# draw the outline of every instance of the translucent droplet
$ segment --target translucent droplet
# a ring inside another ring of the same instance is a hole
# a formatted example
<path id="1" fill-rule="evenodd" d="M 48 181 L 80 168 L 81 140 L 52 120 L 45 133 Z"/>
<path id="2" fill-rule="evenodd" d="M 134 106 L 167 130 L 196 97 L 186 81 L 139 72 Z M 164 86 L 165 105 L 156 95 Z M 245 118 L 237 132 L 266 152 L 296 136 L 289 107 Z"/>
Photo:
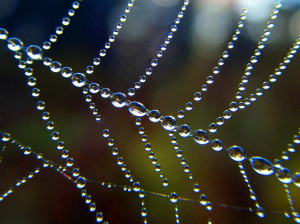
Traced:
<path id="1" fill-rule="evenodd" d="M 173 203 L 177 203 L 178 201 L 178 197 L 177 193 L 173 192 L 172 192 L 169 197 L 171 202 Z"/>
<path id="2" fill-rule="evenodd" d="M 53 61 L 50 66 L 50 69 L 51 71 L 56 73 L 61 71 L 61 64 L 59 62 L 55 61 Z"/>
<path id="3" fill-rule="evenodd" d="M 128 107 L 130 113 L 134 115 L 135 116 L 141 117 L 145 115 L 146 113 L 146 109 L 144 105 L 138 102 L 133 101 L 133 102 L 130 103 Z"/>
<path id="4" fill-rule="evenodd" d="M 11 138 L 9 133 L 3 133 L 1 137 L 1 140 L 5 142 L 9 141 L 10 139 Z"/>
<path id="5" fill-rule="evenodd" d="M 141 215 L 142 217 L 146 217 L 147 215 L 147 211 L 145 207 L 144 206 L 141 210 Z"/>
<path id="6" fill-rule="evenodd" d="M 203 130 L 200 129 L 193 132 L 193 137 L 195 141 L 199 144 L 204 145 L 208 143 L 209 143 L 208 136 L 207 132 Z"/>
<path id="7" fill-rule="evenodd" d="M 197 184 L 194 184 L 194 188 L 193 189 L 195 193 L 196 193 L 200 192 L 200 188 L 199 184 L 195 183 Z"/>
<path id="8" fill-rule="evenodd" d="M 72 84 L 77 87 L 83 87 L 86 83 L 86 78 L 84 74 L 80 73 L 74 73 L 71 79 L 72 80 Z"/>
<path id="9" fill-rule="evenodd" d="M 200 204 L 204 206 L 206 206 L 208 201 L 206 195 L 202 194 L 199 199 Z"/>
<path id="10" fill-rule="evenodd" d="M 277 170 L 276 175 L 277 177 L 282 183 L 289 184 L 293 182 L 293 177 L 292 173 L 289 169 L 285 168 L 281 168 Z"/>
<path id="11" fill-rule="evenodd" d="M 101 212 L 97 212 L 96 215 L 96 222 L 98 222 L 99 223 L 103 221 L 103 213 Z"/>
<path id="12" fill-rule="evenodd" d="M 3 28 L 0 28 L 0 39 L 5 40 L 8 38 L 8 34 L 9 34 L 7 30 Z"/>
<path id="13" fill-rule="evenodd" d="M 174 117 L 170 116 L 165 116 L 167 117 L 163 117 L 162 121 L 162 125 L 164 129 L 169 130 L 173 130 L 176 126 L 176 119 Z"/>
<path id="14" fill-rule="evenodd" d="M 234 146 L 236 145 L 233 146 L 228 149 L 229 156 L 235 161 L 239 162 L 243 161 L 246 157 L 246 155 L 244 149 L 238 146 Z"/>
<path id="15" fill-rule="evenodd" d="M 221 151 L 223 149 L 222 142 L 221 140 L 217 139 L 216 139 L 211 142 L 212 148 L 213 150 L 217 151 Z"/>
<path id="16" fill-rule="evenodd" d="M 179 110 L 178 113 L 177 117 L 181 119 L 184 118 L 185 114 L 184 110 Z"/>
<path id="17" fill-rule="evenodd" d="M 89 91 L 94 94 L 99 92 L 100 90 L 99 84 L 95 83 L 91 83 L 89 86 Z"/>
<path id="18" fill-rule="evenodd" d="M 140 183 L 139 182 L 135 182 L 133 185 L 133 189 L 135 192 L 139 192 L 140 190 Z"/>
<path id="19" fill-rule="evenodd" d="M 86 184 L 86 179 L 83 177 L 78 177 L 76 181 L 76 184 L 77 188 L 84 188 Z"/>
<path id="20" fill-rule="evenodd" d="M 118 93 L 114 93 L 111 98 L 111 101 L 114 106 L 119 108 L 124 107 L 127 103 L 126 99 L 126 95 L 120 92 L 116 92 Z"/>
<path id="21" fill-rule="evenodd" d="M 293 180 L 294 184 L 298 187 L 300 187 L 300 173 L 298 172 L 296 173 L 295 174 Z"/>
<path id="22" fill-rule="evenodd" d="M 18 51 L 22 49 L 23 48 L 23 44 L 22 41 L 17 38 L 11 37 L 13 38 L 9 38 L 7 41 L 7 47 L 12 51 Z"/>
<path id="23" fill-rule="evenodd" d="M 72 76 L 72 69 L 69 67 L 63 67 L 61 70 L 61 75 L 66 78 L 68 78 Z"/>
<path id="24" fill-rule="evenodd" d="M 89 206 L 89 208 L 90 212 L 94 212 L 96 210 L 96 206 L 95 203 L 91 203 Z"/>
<path id="25" fill-rule="evenodd" d="M 42 49 L 38 46 L 34 45 L 30 45 L 30 46 L 26 48 L 26 52 L 29 57 L 35 60 L 41 60 L 42 58 Z"/>
<path id="26" fill-rule="evenodd" d="M 256 211 L 257 216 L 261 217 L 259 218 L 264 218 L 265 216 L 264 209 L 259 206 L 257 206 Z"/>
<path id="27" fill-rule="evenodd" d="M 178 131 L 180 135 L 180 136 L 184 137 L 188 137 L 190 135 L 191 129 L 188 125 L 181 125 L 178 130 Z"/>
<path id="28" fill-rule="evenodd" d="M 164 179 L 163 182 L 163 186 L 166 187 L 170 184 L 169 183 L 168 179 Z"/>
<path id="29" fill-rule="evenodd" d="M 250 162 L 254 170 L 258 173 L 262 175 L 272 175 L 274 172 L 274 167 L 272 163 L 268 160 L 264 158 L 260 157 L 251 157 L 250 160 Z"/>

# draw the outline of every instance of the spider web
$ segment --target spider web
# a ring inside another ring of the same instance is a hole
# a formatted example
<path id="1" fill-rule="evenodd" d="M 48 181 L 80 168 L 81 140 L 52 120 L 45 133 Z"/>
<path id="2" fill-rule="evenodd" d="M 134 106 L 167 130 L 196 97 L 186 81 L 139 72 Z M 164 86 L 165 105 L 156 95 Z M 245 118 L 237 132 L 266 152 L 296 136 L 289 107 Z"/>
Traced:
<path id="1" fill-rule="evenodd" d="M 275 175 L 263 176 L 254 171 L 248 159 L 252 156 L 260 156 L 273 162 L 276 158 L 295 175 L 299 168 L 299 154 L 287 151 L 288 144 L 298 145 L 293 139 L 299 134 L 298 123 L 299 56 L 295 55 L 282 71 L 282 75 L 276 75 L 277 82 L 272 83 L 270 90 L 264 90 L 263 98 L 256 94 L 257 101 L 251 101 L 251 105 L 232 113 L 232 118 L 217 126 L 218 130 L 215 134 L 208 131 L 209 140 L 222 139 L 224 149 L 219 152 L 212 150 L 211 143 L 203 145 L 195 143 L 192 136 L 183 139 L 177 132 L 171 133 L 163 128 L 161 124 L 149 121 L 148 116 L 141 117 L 141 124 L 136 121 L 137 117 L 127 111 L 129 107 L 117 108 L 112 105 L 110 100 L 79 88 L 75 89 L 71 81 L 52 71 L 39 60 L 27 63 L 33 70 L 33 76 L 26 76 L 18 67 L 19 60 L 26 61 L 25 47 L 33 44 L 42 47 L 43 43 L 66 15 L 71 5 L 75 11 L 69 26 L 62 26 L 64 31 L 52 45 L 49 51 L 43 50 L 43 55 L 61 63 L 62 67 L 71 66 L 73 73 L 78 71 L 86 73 L 86 67 L 104 46 L 129 2 L 122 1 L 87 1 L 79 2 L 80 8 L 71 1 L 55 1 L 43 3 L 15 1 L 16 11 L 1 23 L 1 27 L 7 29 L 10 37 L 17 37 L 24 42 L 21 59 L 13 61 L 13 53 L 6 48 L 7 42 L 1 40 L 1 126 L 2 137 L 0 190 L 3 192 L 0 211 L 2 223 L 95 223 L 97 213 L 99 221 L 113 223 L 294 223 L 298 212 L 299 188 L 292 183 L 284 185 Z M 247 19 L 234 46 L 226 63 L 214 77 L 214 84 L 208 84 L 206 76 L 212 74 L 214 69 L 236 30 L 245 2 L 240 7 L 237 3 L 225 4 L 220 8 L 228 7 L 206 24 L 211 28 L 226 19 L 221 16 L 232 14 L 228 22 L 232 27 L 227 28 L 223 38 L 210 37 L 216 42 L 210 46 L 196 34 L 197 14 L 212 6 L 204 1 L 157 1 L 135 1 L 115 40 L 92 74 L 85 74 L 90 83 L 98 83 L 103 87 L 108 87 L 113 93 L 122 92 L 127 94 L 128 88 L 136 87 L 136 94 L 131 97 L 127 95 L 127 100 L 141 102 L 148 110 L 158 109 L 163 116 L 171 115 L 176 117 L 177 125 L 188 124 L 193 131 L 200 129 L 207 130 L 209 125 L 228 108 L 229 102 L 236 101 L 235 94 L 246 65 L 258 45 L 244 29 L 251 26 Z M 268 80 L 295 42 L 289 39 L 287 32 L 280 30 L 280 21 L 287 21 L 282 27 L 286 27 L 293 11 L 288 9 L 288 1 L 283 1 L 270 38 L 252 71 L 247 88 L 242 94 L 246 97 L 261 87 L 261 83 Z M 174 22 L 185 2 L 187 8 L 162 57 L 158 59 L 158 66 L 153 66 L 153 74 L 139 87 L 138 78 L 149 66 Z M 239 170 L 239 163 L 229 158 L 227 150 L 232 144 L 245 148 L 248 158 L 242 163 L 260 206 L 255 206 L 256 200 L 250 199 L 249 190 Z M 79 168 L 80 176 L 87 179 L 84 189 L 76 187 L 77 176 L 72 176 L 72 168 Z M 259 24 L 251 25 L 258 29 L 256 38 L 260 39 L 269 17 Z M 188 101 L 193 102 L 193 110 L 184 109 L 185 117 L 181 119 L 177 117 L 178 111 L 185 108 Z M 200 205 L 199 201 L 202 194 L 206 195 L 213 207 Z M 199 103 L 193 100 L 194 93 L 202 90 L 203 98 Z M 87 95 L 91 95 L 101 119 L 97 122 L 93 105 Z M 74 162 L 60 157 L 63 150 L 69 150 L 68 158 L 73 158 Z M 46 103 L 46 109 L 36 110 L 38 100 Z M 50 112 L 50 120 L 41 120 L 41 114 L 46 111 Z M 39 97 L 31 97 L 33 88 L 40 88 Z M 36 86 L 27 85 L 30 77 L 36 77 Z M 48 121 L 54 121 L 54 129 L 46 130 Z M 256 214 L 258 208 L 263 208 L 264 219 Z M 59 141 L 64 141 L 64 149 L 56 150 Z M 91 203 L 82 191 L 86 190 L 92 199 Z M 201 192 L 195 192 L 195 184 L 199 184 Z M 291 192 L 290 203 L 286 192 L 288 188 Z M 271 15 L 275 2 L 271 2 L 272 7 L 267 12 Z M 103 136 L 103 130 L 109 130 L 109 136 Z M 203 82 L 208 86 L 208 91 L 203 91 Z M 55 139 L 54 131 L 59 132 L 59 139 Z M 146 142 L 151 144 L 151 150 L 145 147 Z M 282 33 L 276 42 L 276 33 Z M 174 191 L 180 198 L 172 197 Z M 229 7 L 237 7 L 238 12 Z M 97 206 L 93 212 L 93 202 Z M 5 133 L 11 134 L 9 139 Z"/>

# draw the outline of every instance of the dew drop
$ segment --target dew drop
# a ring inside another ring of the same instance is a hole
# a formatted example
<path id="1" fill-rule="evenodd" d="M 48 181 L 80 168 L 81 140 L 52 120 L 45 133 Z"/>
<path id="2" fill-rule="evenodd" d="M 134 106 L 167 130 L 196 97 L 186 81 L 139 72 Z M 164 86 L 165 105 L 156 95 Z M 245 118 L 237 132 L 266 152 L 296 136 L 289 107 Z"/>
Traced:
<path id="1" fill-rule="evenodd" d="M 206 206 L 208 202 L 206 195 L 202 194 L 199 199 L 199 203 L 204 206 Z"/>
<path id="2" fill-rule="evenodd" d="M 135 182 L 134 184 L 133 182 L 133 189 L 135 192 L 139 192 L 140 190 L 140 183 L 139 182 Z"/>
<path id="3" fill-rule="evenodd" d="M 97 212 L 96 215 L 96 222 L 98 222 L 99 223 L 103 221 L 103 213 L 101 212 Z"/>
<path id="4" fill-rule="evenodd" d="M 76 181 L 76 184 L 77 188 L 81 188 L 80 189 L 85 187 L 86 183 L 86 179 L 83 177 L 78 177 Z"/>
<path id="5" fill-rule="evenodd" d="M 2 28 L 0 28 L 0 39 L 5 40 L 8 38 L 8 31 L 6 29 Z"/>
<path id="6" fill-rule="evenodd" d="M 235 161 L 239 162 L 243 161 L 246 157 L 244 149 L 238 146 L 234 145 L 235 146 L 231 146 L 228 150 L 229 156 Z"/>
<path id="7" fill-rule="evenodd" d="M 191 129 L 188 125 L 181 125 L 178 130 L 178 131 L 180 135 L 180 136 L 184 137 L 188 137 L 190 135 Z"/>
<path id="8" fill-rule="evenodd" d="M 199 129 L 200 130 L 196 130 L 194 133 L 193 131 L 193 137 L 195 141 L 199 144 L 204 145 L 208 143 L 209 143 L 208 136 L 207 132 L 203 130 Z"/>
<path id="9" fill-rule="evenodd" d="M 250 162 L 253 168 L 258 174 L 265 175 L 272 175 L 274 172 L 274 167 L 272 163 L 268 160 L 264 158 L 260 157 L 251 157 L 250 160 Z"/>
<path id="10" fill-rule="evenodd" d="M 71 79 L 72 80 L 72 84 L 76 87 L 83 87 L 86 83 L 86 78 L 84 74 L 80 73 L 74 73 Z"/>
<path id="11" fill-rule="evenodd" d="M 118 108 L 124 107 L 127 103 L 126 99 L 126 95 L 120 92 L 116 92 L 118 93 L 114 93 L 111 98 L 111 101 L 114 106 Z"/>
<path id="12" fill-rule="evenodd" d="M 177 193 L 173 192 L 172 192 L 169 197 L 171 202 L 173 203 L 177 203 L 178 201 L 178 197 Z"/>
<path id="13" fill-rule="evenodd" d="M 134 115 L 135 116 L 141 117 L 145 115 L 146 113 L 146 109 L 144 105 L 138 102 L 133 101 L 133 102 L 130 103 L 128 108 L 130 113 Z"/>
<path id="14" fill-rule="evenodd" d="M 18 51 L 22 49 L 23 48 L 23 44 L 22 41 L 17 38 L 11 37 L 13 38 L 9 38 L 7 41 L 7 47 L 12 51 Z"/>
<path id="15" fill-rule="evenodd" d="M 72 69 L 69 67 L 63 67 L 61 70 L 61 74 L 64 78 L 68 78 L 72 76 Z"/>
<path id="16" fill-rule="evenodd" d="M 50 66 L 50 69 L 51 71 L 56 73 L 61 71 L 61 64 L 59 62 L 55 61 L 53 61 Z"/>
<path id="17" fill-rule="evenodd" d="M 216 139 L 212 141 L 211 144 L 213 146 L 211 146 L 213 150 L 217 151 L 221 151 L 223 149 L 222 142 L 221 140 L 217 139 Z"/>
<path id="18" fill-rule="evenodd" d="M 1 140 L 5 142 L 9 141 L 10 139 L 11 138 L 9 133 L 3 133 L 1 137 Z"/>
<path id="19" fill-rule="evenodd" d="M 170 116 L 165 116 L 167 117 L 163 117 L 161 123 L 162 121 L 162 125 L 164 129 L 169 130 L 173 130 L 176 126 L 176 119 L 174 117 Z"/>
<path id="20" fill-rule="evenodd" d="M 277 170 L 276 175 L 277 177 L 282 183 L 289 184 L 293 182 L 293 177 L 292 173 L 289 169 L 285 168 L 281 168 Z"/>
<path id="21" fill-rule="evenodd" d="M 30 46 L 26 48 L 26 52 L 28 56 L 34 60 L 41 60 L 42 58 L 42 49 L 38 46 L 34 45 L 30 45 Z"/>
<path id="22" fill-rule="evenodd" d="M 196 193 L 200 192 L 200 188 L 199 184 L 195 183 L 197 184 L 194 184 L 194 188 L 193 189 L 195 193 Z"/>
<path id="23" fill-rule="evenodd" d="M 298 173 L 295 173 L 293 180 L 294 184 L 298 187 L 300 187 L 300 172 L 296 172 Z"/>

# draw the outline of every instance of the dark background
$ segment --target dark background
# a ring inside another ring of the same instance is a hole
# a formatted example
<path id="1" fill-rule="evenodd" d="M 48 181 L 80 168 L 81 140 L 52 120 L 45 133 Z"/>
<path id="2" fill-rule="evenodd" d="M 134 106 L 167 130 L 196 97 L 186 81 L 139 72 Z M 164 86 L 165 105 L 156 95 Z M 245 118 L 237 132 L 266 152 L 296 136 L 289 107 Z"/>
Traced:
<path id="1" fill-rule="evenodd" d="M 246 208 L 254 206 L 236 163 L 229 158 L 226 149 L 235 144 L 244 148 L 249 156 L 261 156 L 273 161 L 286 149 L 299 127 L 299 56 L 297 54 L 277 83 L 246 110 L 236 112 L 214 136 L 224 141 L 224 151 L 214 152 L 208 145 L 202 146 L 194 142 L 192 138 L 184 139 L 178 136 L 178 141 L 195 179 L 200 184 L 201 194 L 205 193 L 214 204 L 212 213 L 196 202 L 178 202 L 181 223 L 207 223 L 207 218 L 211 217 L 214 223 L 294 223 L 275 211 L 290 211 L 284 188 L 275 176 L 260 176 L 252 170 L 248 160 L 244 163 L 251 183 L 261 205 L 266 211 L 266 219 L 260 219 L 255 214 L 237 209 L 221 208 L 218 203 Z M 163 188 L 159 177 L 148 158 L 134 122 L 135 118 L 127 110 L 114 108 L 109 101 L 96 97 L 97 108 L 102 116 L 100 124 L 96 123 L 80 90 L 72 85 L 69 79 L 62 78 L 59 73 L 52 73 L 38 60 L 33 66 L 43 100 L 59 133 L 82 175 L 90 179 L 122 186 L 129 185 L 101 135 L 102 128 L 109 128 L 120 153 L 134 176 L 146 191 L 162 193 L 168 195 L 175 190 L 180 196 L 198 200 L 198 196 L 192 190 L 194 181 L 189 181 L 180 164 L 167 134 L 159 124 L 150 123 L 145 116 L 143 123 L 148 139 L 165 175 L 170 181 L 169 188 Z M 170 45 L 153 74 L 132 99 L 140 101 L 150 109 L 159 109 L 163 115 L 176 115 L 201 87 L 217 62 L 234 32 L 243 5 L 234 1 L 192 1 Z M 93 75 L 88 75 L 89 80 L 97 82 L 115 92 L 126 92 L 142 74 L 162 42 L 180 7 L 180 1 L 154 0 L 136 2 L 116 41 Z M 43 169 L 36 177 L 18 188 L 0 203 L 0 223 L 94 223 L 95 217 L 88 209 L 75 185 L 52 169 Z M 12 52 L 7 49 L 5 41 L 0 41 L 0 129 L 9 133 L 25 145 L 31 146 L 33 150 L 58 163 L 63 163 L 40 114 L 35 108 L 35 102 L 30 95 L 31 90 L 26 84 L 26 77 L 18 67 Z M 81 7 L 71 19 L 71 24 L 64 28 L 64 33 L 45 56 L 61 62 L 65 66 L 71 66 L 73 71 L 84 72 L 86 67 L 103 47 L 125 7 L 126 1 L 107 0 L 99 1 L 92 0 L 81 2 Z M 226 110 L 236 91 L 246 64 L 256 46 L 272 8 L 272 1 L 265 0 L 249 8 L 249 18 L 240 38 L 221 72 L 200 103 L 195 103 L 194 109 L 187 113 L 183 120 L 177 119 L 179 124 L 188 123 L 194 131 L 199 128 L 204 129 Z M 19 37 L 26 46 L 33 44 L 41 45 L 55 30 L 72 5 L 72 1 L 42 1 L 0 0 L 0 26 L 8 30 L 11 37 Z M 295 1 L 283 1 L 283 7 L 266 47 L 250 78 L 249 93 L 260 87 L 281 61 L 300 31 L 300 5 Z M 119 189 L 108 189 L 98 184 L 88 183 L 87 188 L 97 206 L 97 211 L 103 211 L 105 219 L 111 223 L 142 223 L 140 200 L 136 193 L 129 193 Z M 43 165 L 33 156 L 26 157 L 11 145 L 1 154 L 0 173 L 0 193 L 5 191 L 35 167 Z M 147 195 L 145 200 L 149 223 L 175 223 L 174 207 L 167 198 Z M 294 153 L 289 160 L 282 163 L 294 173 L 299 170 L 299 153 Z M 300 204 L 299 188 L 291 183 L 291 191 L 298 211 Z"/>

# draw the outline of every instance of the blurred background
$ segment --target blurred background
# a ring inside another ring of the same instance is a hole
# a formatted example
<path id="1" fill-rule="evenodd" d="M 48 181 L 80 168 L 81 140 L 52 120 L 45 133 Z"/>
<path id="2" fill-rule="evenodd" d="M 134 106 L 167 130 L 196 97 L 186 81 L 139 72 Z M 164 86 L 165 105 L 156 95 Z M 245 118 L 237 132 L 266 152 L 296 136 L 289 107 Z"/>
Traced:
<path id="1" fill-rule="evenodd" d="M 247 109 L 238 111 L 214 134 L 214 138 L 222 139 L 225 148 L 220 152 L 213 151 L 209 145 L 201 146 L 191 138 L 184 139 L 178 136 L 178 142 L 195 178 L 191 182 L 180 164 L 167 133 L 160 124 L 150 123 L 146 117 L 142 119 L 146 134 L 164 174 L 169 180 L 169 187 L 162 187 L 161 181 L 149 159 L 133 116 L 125 108 L 115 109 L 108 100 L 96 97 L 95 101 L 102 118 L 101 122 L 96 123 L 80 90 L 74 87 L 69 79 L 65 79 L 58 73 L 53 73 L 38 60 L 32 66 L 43 99 L 55 125 L 81 174 L 90 179 L 122 186 L 129 184 L 101 134 L 103 128 L 109 128 L 115 144 L 129 169 L 145 191 L 156 192 L 168 195 L 175 191 L 182 197 L 198 200 L 200 195 L 193 192 L 193 183 L 198 182 L 200 186 L 200 194 L 205 193 L 214 205 L 210 213 L 197 202 L 178 202 L 181 223 L 206 223 L 209 216 L 215 223 L 295 223 L 275 211 L 290 211 L 284 188 L 275 176 L 261 176 L 253 171 L 248 161 L 244 163 L 251 183 L 261 205 L 266 211 L 266 217 L 262 219 L 247 211 L 218 207 L 217 203 L 246 208 L 254 206 L 236 163 L 229 158 L 226 149 L 235 144 L 244 148 L 249 156 L 261 156 L 273 161 L 281 155 L 298 131 L 300 108 L 299 55 L 296 56 L 277 82 L 260 98 Z M 186 102 L 192 101 L 194 92 L 199 91 L 217 63 L 235 31 L 236 25 L 247 2 L 236 0 L 193 0 L 189 5 L 171 43 L 151 75 L 132 99 L 143 103 L 148 109 L 157 109 L 164 115 L 177 116 L 177 112 L 185 107 Z M 87 75 L 88 79 L 109 88 L 114 92 L 127 92 L 145 71 L 162 43 L 182 4 L 180 0 L 136 0 L 116 40 L 92 75 Z M 43 169 L 36 177 L 17 189 L 0 203 L 0 224 L 25 223 L 95 223 L 95 215 L 89 211 L 78 189 L 72 183 L 52 169 Z M 39 112 L 35 108 L 35 102 L 27 85 L 27 78 L 17 66 L 18 61 L 13 58 L 13 52 L 9 51 L 5 41 L 0 41 L 0 129 L 9 133 L 25 145 L 31 146 L 33 150 L 58 163 L 64 164 Z M 274 0 L 255 0 L 250 2 L 248 16 L 241 34 L 228 60 L 200 103 L 194 103 L 194 110 L 186 112 L 184 119 L 177 119 L 179 124 L 188 123 L 193 130 L 204 129 L 227 109 L 234 96 L 246 66 L 262 34 L 274 6 Z M 81 2 L 69 26 L 64 27 L 64 33 L 45 55 L 78 72 L 85 72 L 86 65 L 92 65 L 92 59 L 97 56 L 118 22 L 128 2 L 113 0 L 87 0 Z M 19 37 L 27 47 L 32 44 L 41 46 L 55 30 L 72 5 L 72 1 L 0 0 L 0 27 L 7 29 L 12 37 Z M 284 0 L 269 41 L 254 69 L 248 85 L 248 93 L 255 91 L 274 71 L 300 32 L 300 2 L 296 0 Z M 140 199 L 137 194 L 89 183 L 87 188 L 97 206 L 97 211 L 102 211 L 108 223 L 142 223 Z M 17 181 L 42 163 L 33 156 L 26 157 L 11 145 L 1 154 L 0 173 L 0 193 L 4 192 Z M 175 223 L 174 206 L 168 198 L 146 195 L 145 200 L 149 223 Z M 300 156 L 296 151 L 288 161 L 282 163 L 294 173 L 300 170 Z M 300 211 L 300 190 L 292 183 L 291 190 L 297 210 Z"/>

